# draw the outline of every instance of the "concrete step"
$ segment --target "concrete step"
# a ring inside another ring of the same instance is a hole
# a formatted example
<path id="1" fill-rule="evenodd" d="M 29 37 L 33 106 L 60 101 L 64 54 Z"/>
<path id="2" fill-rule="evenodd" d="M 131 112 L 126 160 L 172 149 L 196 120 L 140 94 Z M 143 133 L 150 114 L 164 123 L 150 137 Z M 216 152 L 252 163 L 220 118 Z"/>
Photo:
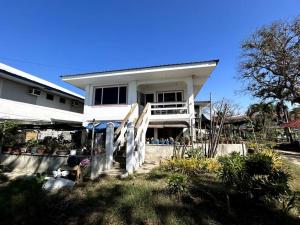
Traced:
<path id="1" fill-rule="evenodd" d="M 113 168 L 115 167 L 111 168 L 112 169 L 108 170 L 101 172 L 101 175 L 105 175 L 115 177 L 120 177 L 125 174 L 126 174 L 126 170 L 125 169 L 117 168 Z"/>

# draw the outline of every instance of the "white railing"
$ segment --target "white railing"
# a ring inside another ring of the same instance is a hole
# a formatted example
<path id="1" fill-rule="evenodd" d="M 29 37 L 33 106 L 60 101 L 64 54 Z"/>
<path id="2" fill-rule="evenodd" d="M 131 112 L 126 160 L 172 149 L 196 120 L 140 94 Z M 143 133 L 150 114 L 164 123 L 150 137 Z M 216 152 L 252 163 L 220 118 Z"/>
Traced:
<path id="1" fill-rule="evenodd" d="M 128 128 L 127 148 L 126 151 L 126 172 L 131 173 L 140 166 L 141 166 L 144 161 L 145 157 L 145 146 L 146 132 L 148 127 L 151 114 L 151 107 L 149 102 L 144 109 L 138 120 L 133 127 L 133 123 L 129 123 Z"/>
<path id="2" fill-rule="evenodd" d="M 126 140 L 126 135 L 128 131 L 128 125 L 129 121 L 133 121 L 136 113 L 137 116 L 137 104 L 134 104 L 127 114 L 122 122 L 116 131 L 114 131 L 114 128 L 112 123 L 108 123 L 106 130 L 106 140 L 105 145 L 106 157 L 105 170 L 109 170 L 111 168 L 113 161 L 113 155 L 116 150 L 120 147 L 123 146 Z"/>
<path id="3" fill-rule="evenodd" d="M 188 103 L 186 102 L 165 102 L 161 103 L 151 103 L 151 115 L 162 115 L 179 114 L 188 114 L 189 112 L 188 107 Z"/>
<path id="4" fill-rule="evenodd" d="M 134 119 L 132 118 L 134 114 L 137 109 L 138 104 L 136 103 L 135 103 L 127 114 L 122 122 L 118 128 L 114 133 L 114 147 L 113 152 L 115 152 L 118 148 L 118 147 L 123 145 L 125 141 L 127 129 L 127 125 L 128 121 Z"/>

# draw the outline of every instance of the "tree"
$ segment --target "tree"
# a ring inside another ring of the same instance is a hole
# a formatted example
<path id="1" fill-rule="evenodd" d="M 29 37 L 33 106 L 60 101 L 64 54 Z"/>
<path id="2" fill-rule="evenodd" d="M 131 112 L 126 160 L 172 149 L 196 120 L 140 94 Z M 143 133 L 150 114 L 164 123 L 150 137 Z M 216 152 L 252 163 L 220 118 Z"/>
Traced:
<path id="1" fill-rule="evenodd" d="M 299 17 L 290 22 L 282 22 L 284 21 L 275 22 L 268 26 L 265 26 L 259 29 L 248 39 L 242 43 L 242 59 L 240 65 L 240 69 L 239 78 L 245 82 L 245 90 L 251 93 L 253 96 L 261 98 L 265 100 L 269 99 L 281 102 L 287 101 L 293 103 L 300 103 L 300 17 Z"/>
<path id="2" fill-rule="evenodd" d="M 269 139 L 272 135 L 271 136 L 272 127 L 276 125 L 278 120 L 276 111 L 276 107 L 271 103 L 267 103 L 261 102 L 259 103 L 253 104 L 249 106 L 247 111 L 246 113 L 252 122 L 251 122 L 254 126 L 254 130 L 263 136 L 260 136 L 265 139 L 268 137 Z"/>

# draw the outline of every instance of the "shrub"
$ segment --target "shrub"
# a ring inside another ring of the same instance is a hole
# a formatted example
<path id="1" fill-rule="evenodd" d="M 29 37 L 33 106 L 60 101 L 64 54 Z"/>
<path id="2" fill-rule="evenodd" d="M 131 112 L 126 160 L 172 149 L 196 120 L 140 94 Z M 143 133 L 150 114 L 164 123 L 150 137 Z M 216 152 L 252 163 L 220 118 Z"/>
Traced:
<path id="1" fill-rule="evenodd" d="M 199 159 L 204 157 L 204 151 L 200 148 L 190 148 L 186 150 L 186 155 L 190 158 L 195 158 Z"/>
<path id="2" fill-rule="evenodd" d="M 162 166 L 162 168 L 171 171 L 187 175 L 196 175 L 207 172 L 215 172 L 219 169 L 220 165 L 220 164 L 216 159 L 206 158 L 202 157 L 204 158 L 174 158 L 170 160 L 167 160 Z"/>
<path id="3" fill-rule="evenodd" d="M 184 175 L 178 174 L 174 174 L 170 176 L 168 180 L 168 187 L 167 187 L 169 192 L 173 194 L 181 194 L 186 192 L 187 190 L 187 177 Z"/>
<path id="4" fill-rule="evenodd" d="M 235 188 L 239 192 L 247 195 L 252 198 L 268 197 L 273 198 L 277 198 L 290 192 L 289 188 L 288 183 L 290 177 L 288 173 L 281 167 L 276 166 L 281 164 L 280 160 L 275 153 L 267 151 L 262 151 L 245 157 L 239 155 L 235 153 L 228 156 L 218 158 L 221 165 L 219 170 L 218 175 L 222 180 L 225 183 Z"/>
<path id="5" fill-rule="evenodd" d="M 229 185 L 237 185 L 240 180 L 247 174 L 244 173 L 245 163 L 245 158 L 240 156 L 238 153 L 233 152 L 233 153 L 228 156 L 225 156 L 219 157 L 220 169 L 219 167 L 218 175 L 224 183 L 228 184 Z"/>
<path id="6" fill-rule="evenodd" d="M 272 165 L 273 169 L 285 169 L 284 166 L 282 159 L 279 153 L 276 152 L 268 148 L 265 148 L 259 153 L 266 156 L 269 156 L 270 157 L 272 161 Z"/>

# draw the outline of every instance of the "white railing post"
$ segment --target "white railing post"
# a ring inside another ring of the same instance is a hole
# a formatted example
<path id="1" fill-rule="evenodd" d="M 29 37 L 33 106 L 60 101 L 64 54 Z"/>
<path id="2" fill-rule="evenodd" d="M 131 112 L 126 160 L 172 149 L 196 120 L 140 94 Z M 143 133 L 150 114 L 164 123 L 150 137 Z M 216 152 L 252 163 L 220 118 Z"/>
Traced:
<path id="1" fill-rule="evenodd" d="M 108 170 L 111 168 L 113 160 L 114 141 L 114 126 L 111 122 L 107 124 L 106 133 L 106 140 L 105 144 L 106 156 L 106 164 L 105 169 Z"/>
<path id="2" fill-rule="evenodd" d="M 126 156 L 126 170 L 129 174 L 133 173 L 135 161 L 134 163 L 134 127 L 132 122 L 129 122 L 127 126 L 127 139 Z"/>

